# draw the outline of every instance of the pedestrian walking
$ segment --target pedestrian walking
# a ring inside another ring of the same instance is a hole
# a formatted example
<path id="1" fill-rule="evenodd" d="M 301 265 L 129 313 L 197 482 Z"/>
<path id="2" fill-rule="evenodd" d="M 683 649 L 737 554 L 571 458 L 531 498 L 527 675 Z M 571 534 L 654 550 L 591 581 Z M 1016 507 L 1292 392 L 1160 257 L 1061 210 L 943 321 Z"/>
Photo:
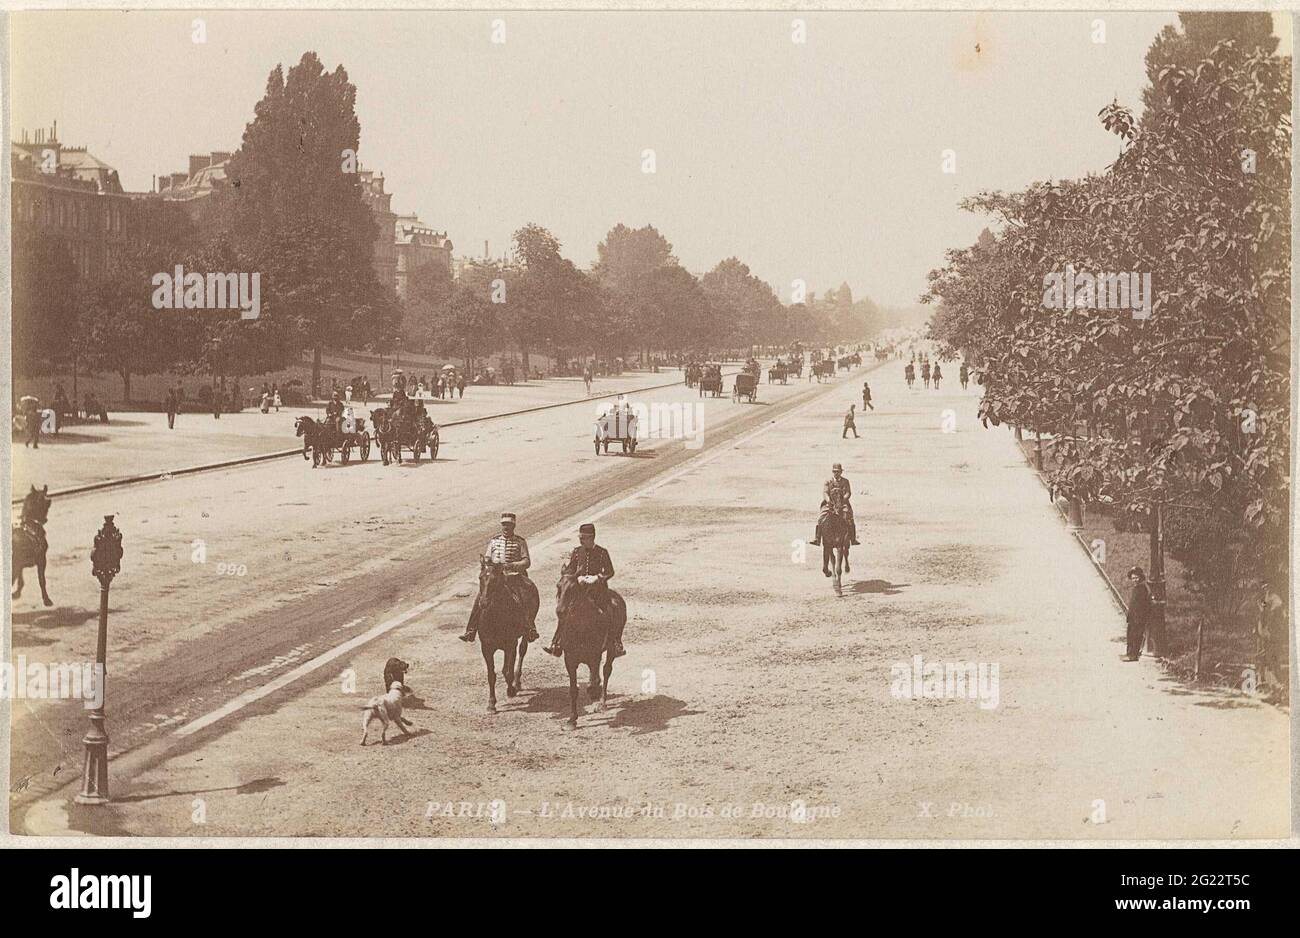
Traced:
<path id="1" fill-rule="evenodd" d="M 864 381 L 862 394 L 864 409 L 870 409 L 874 411 L 874 407 L 872 403 L 872 397 L 868 382 Z"/>
<path id="2" fill-rule="evenodd" d="M 38 399 L 32 396 L 24 396 L 21 401 L 21 408 L 25 418 L 25 426 L 26 434 L 25 447 L 38 448 L 41 430 L 41 416 Z"/>
<path id="3" fill-rule="evenodd" d="M 959 374 L 960 383 L 963 390 L 967 390 L 969 375 L 969 369 L 966 363 L 963 361 L 960 367 Z"/>
<path id="4" fill-rule="evenodd" d="M 850 429 L 853 431 L 855 439 L 860 438 L 857 432 L 855 424 L 855 404 L 851 404 L 849 409 L 844 418 L 843 426 L 842 439 L 846 438 Z"/>
<path id="5" fill-rule="evenodd" d="M 269 391 L 263 390 L 260 397 L 259 409 L 261 413 L 266 414 L 270 413 L 271 400 Z"/>
<path id="6" fill-rule="evenodd" d="M 166 411 L 168 428 L 174 430 L 176 413 L 176 397 L 175 388 L 167 390 L 166 399 Z"/>
<path id="7" fill-rule="evenodd" d="M 1126 577 L 1132 586 L 1126 617 L 1127 623 L 1127 652 L 1123 659 L 1128 662 L 1138 661 L 1141 653 L 1143 641 L 1150 627 L 1153 604 L 1152 595 L 1143 570 L 1138 566 L 1133 566 Z M 1152 635 L 1152 644 L 1156 645 L 1156 636 Z M 1155 652 L 1159 653 L 1158 646 Z"/>
<path id="8" fill-rule="evenodd" d="M 466 385 L 466 379 L 463 373 L 458 376 L 456 386 L 459 399 L 463 399 L 464 390 Z"/>
<path id="9" fill-rule="evenodd" d="M 1289 686 L 1286 677 L 1286 669 L 1289 663 L 1288 642 L 1289 637 L 1286 605 L 1273 585 L 1264 583 L 1261 593 L 1257 626 L 1257 657 L 1261 683 L 1271 688 L 1283 689 Z"/>

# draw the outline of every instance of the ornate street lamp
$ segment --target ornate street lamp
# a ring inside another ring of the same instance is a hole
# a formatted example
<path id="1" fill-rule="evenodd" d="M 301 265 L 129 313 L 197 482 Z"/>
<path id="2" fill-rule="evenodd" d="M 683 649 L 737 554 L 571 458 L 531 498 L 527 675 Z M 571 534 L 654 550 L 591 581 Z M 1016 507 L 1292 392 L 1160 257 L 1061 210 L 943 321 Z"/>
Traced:
<path id="1" fill-rule="evenodd" d="M 106 650 L 109 591 L 112 580 L 119 571 L 123 553 L 121 532 L 113 523 L 114 515 L 105 515 L 104 524 L 96 535 L 91 555 L 93 574 L 100 582 L 100 604 L 96 662 L 97 666 L 97 705 L 90 713 L 90 728 L 83 739 L 85 750 L 82 790 L 74 799 L 77 803 L 96 805 L 108 803 L 108 764 L 107 749 L 109 738 L 104 728 L 105 716 Z"/>

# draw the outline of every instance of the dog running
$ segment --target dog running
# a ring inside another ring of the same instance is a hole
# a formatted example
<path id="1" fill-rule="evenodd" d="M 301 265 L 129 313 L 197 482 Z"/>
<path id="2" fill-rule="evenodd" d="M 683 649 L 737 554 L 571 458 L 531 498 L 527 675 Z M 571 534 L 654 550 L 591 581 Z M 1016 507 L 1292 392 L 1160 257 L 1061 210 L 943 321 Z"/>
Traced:
<path id="1" fill-rule="evenodd" d="M 400 681 L 393 681 L 385 695 L 372 697 L 362 709 L 363 719 L 363 735 L 360 745 L 365 746 L 368 737 L 369 727 L 373 721 L 377 720 L 382 724 L 381 743 L 386 745 L 386 734 L 391 721 L 406 736 L 411 736 L 406 727 L 415 725 L 402 717 L 403 686 Z"/>

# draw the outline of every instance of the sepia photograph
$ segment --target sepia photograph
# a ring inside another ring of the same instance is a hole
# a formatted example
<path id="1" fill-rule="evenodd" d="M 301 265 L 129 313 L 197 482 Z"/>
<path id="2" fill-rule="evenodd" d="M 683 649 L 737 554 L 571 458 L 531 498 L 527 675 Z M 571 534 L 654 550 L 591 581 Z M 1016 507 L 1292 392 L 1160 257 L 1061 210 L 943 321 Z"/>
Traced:
<path id="1" fill-rule="evenodd" d="M 0 678 L 11 841 L 327 841 L 696 843 L 1294 842 L 1292 737 L 1293 637 L 1292 17 L 1289 11 L 333 10 L 329 9 L 10 10 L 6 15 L 7 291 L 9 583 Z M 86 896 L 75 868 L 49 899 L 57 909 Z"/>

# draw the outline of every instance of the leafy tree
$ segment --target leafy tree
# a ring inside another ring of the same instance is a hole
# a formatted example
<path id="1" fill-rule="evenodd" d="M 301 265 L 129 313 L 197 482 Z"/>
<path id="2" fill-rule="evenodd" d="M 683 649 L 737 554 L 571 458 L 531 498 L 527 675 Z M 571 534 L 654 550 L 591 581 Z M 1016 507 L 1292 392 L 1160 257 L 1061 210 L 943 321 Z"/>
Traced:
<path id="1" fill-rule="evenodd" d="M 360 127 L 355 111 L 356 90 L 341 65 L 328 74 L 315 53 L 307 51 L 286 76 L 279 65 L 270 74 L 264 94 L 226 171 L 230 184 L 221 192 L 223 216 L 233 239 L 263 275 L 267 314 L 281 319 L 302 346 L 313 350 L 313 390 L 318 393 L 323 347 L 362 348 L 393 332 L 400 310 L 391 298 L 383 295 L 372 266 L 376 226 L 356 174 L 349 171 L 359 147 Z"/>

